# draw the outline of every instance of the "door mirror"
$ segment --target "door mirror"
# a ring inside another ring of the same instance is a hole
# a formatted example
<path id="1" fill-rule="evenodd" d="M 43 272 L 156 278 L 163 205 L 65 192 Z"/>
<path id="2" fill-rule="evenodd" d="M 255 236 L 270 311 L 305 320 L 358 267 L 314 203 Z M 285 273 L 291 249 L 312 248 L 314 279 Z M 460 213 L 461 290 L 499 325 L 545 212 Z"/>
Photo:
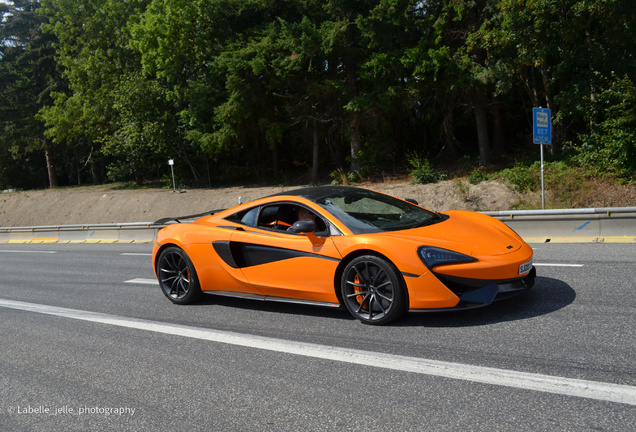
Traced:
<path id="1" fill-rule="evenodd" d="M 292 229 L 294 233 L 310 233 L 314 232 L 316 228 L 316 223 L 312 220 L 300 220 L 302 221 L 298 221 L 293 224 Z"/>

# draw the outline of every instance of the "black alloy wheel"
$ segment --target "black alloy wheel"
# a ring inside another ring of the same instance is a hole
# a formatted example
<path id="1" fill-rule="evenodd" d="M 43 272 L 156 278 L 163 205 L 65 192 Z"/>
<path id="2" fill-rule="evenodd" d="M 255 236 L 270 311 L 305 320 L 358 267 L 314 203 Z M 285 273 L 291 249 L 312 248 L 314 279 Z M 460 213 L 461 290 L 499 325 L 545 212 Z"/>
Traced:
<path id="1" fill-rule="evenodd" d="M 176 304 L 187 304 L 197 300 L 201 294 L 201 290 L 198 278 L 193 264 L 185 252 L 181 249 L 177 247 L 169 247 L 164 250 L 159 257 L 158 268 L 159 283 L 165 296 Z"/>
<path id="2" fill-rule="evenodd" d="M 372 255 L 366 255 L 355 258 L 347 265 L 344 271 L 341 283 L 343 302 L 352 315 L 364 323 L 379 325 L 392 321 L 404 314 L 406 310 L 406 297 L 403 282 L 396 268 L 388 260 Z"/>

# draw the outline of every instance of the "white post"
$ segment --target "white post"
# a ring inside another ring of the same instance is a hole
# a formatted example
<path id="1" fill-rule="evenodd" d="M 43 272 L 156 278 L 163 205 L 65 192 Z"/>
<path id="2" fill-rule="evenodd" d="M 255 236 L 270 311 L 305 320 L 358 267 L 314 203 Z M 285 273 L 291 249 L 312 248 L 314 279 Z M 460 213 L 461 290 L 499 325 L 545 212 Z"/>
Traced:
<path id="1" fill-rule="evenodd" d="M 542 199 L 542 209 L 545 209 L 545 194 L 544 173 L 544 146 L 542 143 L 540 147 L 541 161 L 541 179 Z"/>
<path id="2" fill-rule="evenodd" d="M 174 175 L 173 164 L 174 166 L 174 162 L 171 158 L 171 160 L 169 160 L 169 164 L 171 168 L 171 172 L 173 181 L 173 192 L 177 193 L 176 192 L 176 185 Z"/>

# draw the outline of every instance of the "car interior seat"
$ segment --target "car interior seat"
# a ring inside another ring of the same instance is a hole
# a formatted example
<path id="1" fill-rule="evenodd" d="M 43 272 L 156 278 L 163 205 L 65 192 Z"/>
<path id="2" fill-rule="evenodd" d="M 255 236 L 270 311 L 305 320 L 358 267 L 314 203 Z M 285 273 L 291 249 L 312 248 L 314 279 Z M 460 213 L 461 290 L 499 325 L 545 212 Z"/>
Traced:
<path id="1" fill-rule="evenodd" d="M 283 205 L 278 209 L 276 218 L 275 229 L 286 230 L 294 224 L 297 220 L 297 211 L 296 207 Z"/>

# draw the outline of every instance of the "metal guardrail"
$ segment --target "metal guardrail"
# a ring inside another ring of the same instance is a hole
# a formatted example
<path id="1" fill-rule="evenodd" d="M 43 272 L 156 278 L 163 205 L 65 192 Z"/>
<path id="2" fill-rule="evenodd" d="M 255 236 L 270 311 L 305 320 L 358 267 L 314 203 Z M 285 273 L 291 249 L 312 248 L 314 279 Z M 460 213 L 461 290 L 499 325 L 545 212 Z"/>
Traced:
<path id="1" fill-rule="evenodd" d="M 157 235 L 157 231 L 166 225 L 157 225 L 151 222 L 142 222 L 140 223 L 121 223 L 101 224 L 48 226 L 12 227 L 0 228 L 0 243 L 113 243 L 117 242 L 128 243 L 144 243 L 153 242 Z"/>
<path id="2" fill-rule="evenodd" d="M 573 209 L 559 209 L 537 210 L 512 210 L 502 211 L 482 212 L 485 214 L 492 216 L 510 216 L 511 218 L 514 216 L 536 216 L 555 215 L 604 214 L 610 215 L 620 213 L 636 213 L 636 207 L 610 207 L 606 208 L 595 208 Z"/>
<path id="3" fill-rule="evenodd" d="M 602 208 L 551 210 L 519 210 L 488 212 L 483 212 L 502 221 L 512 228 L 525 240 L 532 243 L 542 242 L 636 242 L 636 207 L 612 207 Z M 157 235 L 158 230 L 166 225 L 149 222 L 140 222 L 138 223 L 123 223 L 49 226 L 15 227 L 0 228 L 0 243 L 113 243 L 117 242 L 128 243 L 146 243 L 153 242 Z"/>

